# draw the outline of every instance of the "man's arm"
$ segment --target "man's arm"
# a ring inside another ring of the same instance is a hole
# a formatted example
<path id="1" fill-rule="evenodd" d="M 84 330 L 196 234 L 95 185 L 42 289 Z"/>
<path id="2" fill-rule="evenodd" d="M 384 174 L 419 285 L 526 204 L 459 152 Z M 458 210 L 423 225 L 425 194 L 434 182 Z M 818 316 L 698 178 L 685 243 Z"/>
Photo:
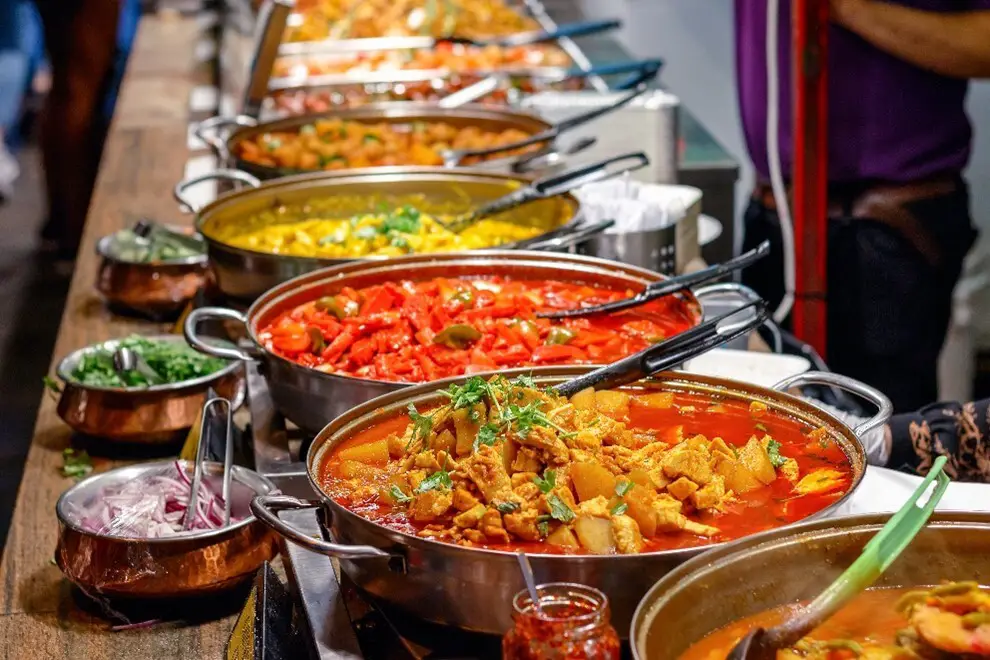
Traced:
<path id="1" fill-rule="evenodd" d="M 947 76 L 963 78 L 990 78 L 990 9 L 940 13 L 912 8 L 880 0 L 831 0 L 832 16 L 834 21 L 857 34 L 881 50 L 921 67 Z"/>

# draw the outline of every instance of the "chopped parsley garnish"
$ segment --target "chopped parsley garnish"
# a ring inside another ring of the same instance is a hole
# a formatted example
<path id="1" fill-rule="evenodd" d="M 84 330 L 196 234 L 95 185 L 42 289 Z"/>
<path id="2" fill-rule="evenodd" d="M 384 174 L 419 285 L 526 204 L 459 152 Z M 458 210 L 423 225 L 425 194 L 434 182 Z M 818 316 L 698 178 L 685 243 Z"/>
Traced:
<path id="1" fill-rule="evenodd" d="M 71 448 L 65 448 L 62 453 L 63 463 L 61 470 L 63 476 L 76 479 L 81 479 L 93 471 L 93 466 L 90 457 L 86 451 L 77 451 Z"/>
<path id="2" fill-rule="evenodd" d="M 430 475 L 421 481 L 414 491 L 418 495 L 433 490 L 441 489 L 448 490 L 452 489 L 452 481 L 449 473 L 446 469 L 446 460 L 444 467 L 440 470 Z"/>
<path id="3" fill-rule="evenodd" d="M 550 421 L 541 409 L 543 404 L 539 401 L 533 401 L 526 405 L 510 404 L 501 412 L 501 421 L 508 427 L 513 428 L 516 434 L 522 438 L 527 438 L 535 426 L 550 426 Z"/>
<path id="4" fill-rule="evenodd" d="M 398 485 L 393 484 L 389 490 L 389 494 L 395 503 L 400 504 L 405 504 L 409 502 L 412 498 L 404 493 L 399 487 Z"/>
<path id="5" fill-rule="evenodd" d="M 550 494 L 546 496 L 547 503 L 550 508 L 552 518 L 564 523 L 568 523 L 574 520 L 575 516 L 574 512 L 555 494 Z"/>
<path id="6" fill-rule="evenodd" d="M 333 162 L 346 160 L 342 155 L 336 154 L 328 156 L 321 154 L 318 158 L 318 165 L 322 168 Z"/>
<path id="7" fill-rule="evenodd" d="M 781 443 L 775 440 L 770 439 L 767 446 L 767 451 L 771 464 L 776 468 L 780 467 L 788 460 L 780 454 Z"/>
<path id="8" fill-rule="evenodd" d="M 372 142 L 376 142 L 381 143 L 382 139 L 377 135 L 371 133 L 367 133 L 362 138 L 362 142 L 366 144 Z"/>
<path id="9" fill-rule="evenodd" d="M 538 487 L 542 493 L 547 494 L 551 492 L 556 486 L 556 472 L 552 469 L 546 469 L 542 478 L 538 477 L 534 477 L 533 481 Z"/>
<path id="10" fill-rule="evenodd" d="M 500 512 L 498 513 L 507 514 L 512 513 L 520 508 L 519 504 L 515 502 L 500 502 L 495 505 L 495 508 Z"/>
<path id="11" fill-rule="evenodd" d="M 392 231 L 407 233 L 414 233 L 419 232 L 421 212 L 410 206 L 405 206 L 397 209 L 386 215 L 380 226 L 379 231 L 382 233 L 388 233 Z"/>
<path id="12" fill-rule="evenodd" d="M 406 448 L 411 447 L 417 440 L 421 440 L 425 448 L 429 435 L 432 429 L 433 420 L 431 416 L 420 414 L 413 403 L 410 403 L 407 409 L 409 416 L 413 423 L 413 431 Z"/>
<path id="13" fill-rule="evenodd" d="M 481 445 L 494 446 L 497 439 L 498 428 L 496 424 L 488 423 L 481 427 L 475 437 L 473 445 L 473 452 L 477 452 Z"/>
<path id="14" fill-rule="evenodd" d="M 537 387 L 535 381 L 531 375 L 524 375 L 519 376 L 510 383 L 514 386 L 521 388 L 525 388 L 536 389 Z"/>
<path id="15" fill-rule="evenodd" d="M 473 376 L 466 381 L 463 386 L 451 385 L 447 389 L 441 392 L 450 398 L 454 409 L 468 408 L 483 401 L 486 395 L 490 394 L 489 385 L 481 377 Z"/>

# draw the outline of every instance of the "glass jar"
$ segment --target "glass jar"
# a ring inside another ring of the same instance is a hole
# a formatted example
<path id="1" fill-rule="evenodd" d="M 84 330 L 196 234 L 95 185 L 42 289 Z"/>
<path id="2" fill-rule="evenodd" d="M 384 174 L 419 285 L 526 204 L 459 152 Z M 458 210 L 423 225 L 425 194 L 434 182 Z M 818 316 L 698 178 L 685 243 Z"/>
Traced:
<path id="1" fill-rule="evenodd" d="M 527 590 L 520 591 L 513 599 L 514 628 L 504 636 L 502 647 L 504 660 L 592 659 L 599 660 L 617 660 L 620 656 L 620 643 L 616 630 L 610 625 L 610 611 L 608 599 L 602 591 L 582 585 L 567 583 L 549 583 L 538 587 L 541 608 L 536 608 Z"/>

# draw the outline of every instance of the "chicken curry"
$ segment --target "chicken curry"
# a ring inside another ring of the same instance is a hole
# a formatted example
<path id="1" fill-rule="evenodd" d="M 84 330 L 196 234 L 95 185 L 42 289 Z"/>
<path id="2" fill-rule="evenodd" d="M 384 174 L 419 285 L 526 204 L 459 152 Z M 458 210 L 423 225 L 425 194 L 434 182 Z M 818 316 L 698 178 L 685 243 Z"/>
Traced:
<path id="1" fill-rule="evenodd" d="M 769 410 L 764 403 L 652 389 L 584 390 L 567 399 L 523 376 L 511 381 L 499 375 L 487 381 L 477 376 L 444 391 L 448 403 L 425 411 L 410 405 L 407 414 L 385 420 L 344 441 L 321 461 L 319 484 L 335 501 L 367 519 L 405 533 L 464 546 L 546 553 L 591 554 L 627 554 L 696 546 L 729 540 L 803 519 L 839 500 L 850 488 L 854 473 L 847 456 L 827 428 L 814 428 Z"/>
<path id="2" fill-rule="evenodd" d="M 778 651 L 777 660 L 852 660 L 859 658 L 874 660 L 945 660 L 951 658 L 990 657 L 990 594 L 974 582 L 956 582 L 943 584 L 929 589 L 878 589 L 862 594 L 790 649 Z M 737 642 L 755 627 L 769 627 L 782 621 L 795 606 L 786 606 L 742 619 L 709 635 L 682 654 L 680 660 L 724 660 Z"/>

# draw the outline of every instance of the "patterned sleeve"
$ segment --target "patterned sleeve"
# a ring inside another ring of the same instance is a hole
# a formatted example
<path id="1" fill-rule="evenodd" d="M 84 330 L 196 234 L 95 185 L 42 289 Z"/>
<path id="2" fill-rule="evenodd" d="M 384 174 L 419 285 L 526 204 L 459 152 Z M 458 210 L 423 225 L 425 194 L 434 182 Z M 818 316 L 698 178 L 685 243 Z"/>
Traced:
<path id="1" fill-rule="evenodd" d="M 891 456 L 886 466 L 903 471 L 922 475 L 926 475 L 935 457 L 943 455 L 949 459 L 944 470 L 954 480 L 976 482 L 990 482 L 990 399 L 963 404 L 955 402 L 937 403 L 928 406 L 915 413 L 896 415 L 890 420 L 891 440 Z"/>

